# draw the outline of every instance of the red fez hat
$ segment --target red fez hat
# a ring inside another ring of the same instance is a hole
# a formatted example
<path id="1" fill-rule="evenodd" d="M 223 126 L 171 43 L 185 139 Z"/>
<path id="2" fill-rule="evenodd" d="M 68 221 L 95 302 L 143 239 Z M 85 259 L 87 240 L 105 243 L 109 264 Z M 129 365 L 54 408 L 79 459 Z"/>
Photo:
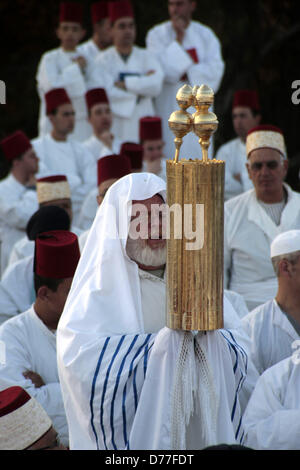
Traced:
<path id="1" fill-rule="evenodd" d="M 249 135 L 258 131 L 265 131 L 276 132 L 282 135 L 284 135 L 282 130 L 278 127 L 273 125 L 267 124 L 261 124 L 263 125 L 259 125 L 249 130 L 250 131 L 246 134 Z"/>
<path id="2" fill-rule="evenodd" d="M 126 156 L 130 159 L 131 163 L 132 170 L 139 170 L 142 168 L 143 156 L 143 149 L 142 145 L 134 143 L 128 142 L 124 142 L 121 147 L 120 154 Z"/>
<path id="3" fill-rule="evenodd" d="M 31 143 L 25 134 L 21 131 L 17 131 L 12 134 L 1 141 L 1 145 L 5 156 L 8 161 L 11 161 L 23 154 L 32 147 Z"/>
<path id="4" fill-rule="evenodd" d="M 50 176 L 37 179 L 36 183 L 45 182 L 53 183 L 56 182 L 67 181 L 67 179 L 65 175 L 54 175 Z"/>
<path id="5" fill-rule="evenodd" d="M 98 186 L 103 182 L 107 180 L 115 178 L 118 179 L 132 172 L 130 160 L 125 156 L 112 154 L 99 159 L 97 163 L 98 173 Z"/>
<path id="6" fill-rule="evenodd" d="M 258 111 L 260 110 L 260 106 L 257 92 L 254 90 L 250 90 L 246 89 L 244 90 L 239 90 L 235 92 L 233 102 L 232 108 L 237 107 L 248 107 L 252 109 L 253 110 Z"/>
<path id="7" fill-rule="evenodd" d="M 82 24 L 83 20 L 83 7 L 80 3 L 70 2 L 65 2 L 60 4 L 59 22 L 73 22 L 77 23 Z"/>
<path id="8" fill-rule="evenodd" d="M 72 232 L 61 230 L 49 231 L 38 235 L 35 242 L 35 248 L 34 271 L 37 275 L 51 279 L 63 279 L 73 277 L 80 257 L 79 245 L 77 236 Z"/>
<path id="9" fill-rule="evenodd" d="M 65 89 L 63 88 L 54 88 L 56 89 L 52 89 L 45 94 L 46 108 L 46 113 L 47 115 L 54 111 L 58 106 L 68 103 L 72 104 L 71 103 L 71 101 Z"/>
<path id="10" fill-rule="evenodd" d="M 144 117 L 140 119 L 139 133 L 140 135 L 140 141 L 162 139 L 162 125 L 161 118 L 159 117 Z"/>
<path id="11" fill-rule="evenodd" d="M 110 2 L 108 5 L 109 16 L 111 23 L 113 23 L 119 19 L 123 17 L 134 17 L 133 9 L 131 4 L 130 1 L 126 0 L 120 0 L 122 1 L 118 1 Z"/>
<path id="12" fill-rule="evenodd" d="M 91 10 L 92 22 L 94 24 L 104 19 L 109 17 L 108 7 L 108 3 L 105 1 L 100 1 L 95 3 L 94 2 L 91 6 Z"/>
<path id="13" fill-rule="evenodd" d="M 86 92 L 86 103 L 89 110 L 96 104 L 102 103 L 106 103 L 109 104 L 109 102 L 107 94 L 104 88 L 95 88 Z"/>
<path id="14" fill-rule="evenodd" d="M 0 417 L 7 415 L 11 413 L 22 406 L 31 399 L 31 396 L 22 388 L 18 386 L 12 386 L 0 392 Z"/>

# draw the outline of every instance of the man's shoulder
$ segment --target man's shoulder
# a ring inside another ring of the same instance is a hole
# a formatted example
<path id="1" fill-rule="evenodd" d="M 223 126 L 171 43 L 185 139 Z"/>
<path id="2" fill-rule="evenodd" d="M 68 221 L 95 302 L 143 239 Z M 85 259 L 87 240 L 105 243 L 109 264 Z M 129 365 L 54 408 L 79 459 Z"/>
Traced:
<path id="1" fill-rule="evenodd" d="M 237 146 L 239 142 L 239 138 L 237 137 L 235 137 L 224 143 L 218 148 L 217 155 L 220 153 L 230 151 L 233 147 Z"/>
<path id="2" fill-rule="evenodd" d="M 29 308 L 29 309 L 19 314 L 18 314 L 7 320 L 0 326 L 0 338 L 4 336 L 5 336 L 6 332 L 8 334 L 17 335 L 19 331 L 20 332 L 25 333 L 25 329 L 24 326 L 30 322 L 31 317 L 32 307 Z"/>
<path id="3" fill-rule="evenodd" d="M 149 35 L 170 30 L 171 30 L 172 26 L 171 22 L 170 20 L 166 20 L 151 27 L 148 31 L 147 35 Z"/>
<path id="4" fill-rule="evenodd" d="M 271 320 L 270 315 L 270 307 L 271 309 L 274 301 L 273 299 L 272 299 L 258 306 L 247 314 L 242 320 L 243 323 L 248 324 L 260 324 L 264 323 L 264 320 Z"/>
<path id="5" fill-rule="evenodd" d="M 44 61 L 50 59 L 50 60 L 56 57 L 61 51 L 61 49 L 59 48 L 53 48 L 43 53 L 41 57 L 41 61 Z"/>
<path id="6" fill-rule="evenodd" d="M 254 189 L 250 189 L 250 190 L 244 192 L 232 198 L 225 202 L 225 204 L 224 204 L 226 212 L 233 213 L 231 212 L 235 210 L 236 209 L 240 210 L 243 207 L 247 207 L 248 203 L 249 203 L 249 199 L 253 197 Z"/>

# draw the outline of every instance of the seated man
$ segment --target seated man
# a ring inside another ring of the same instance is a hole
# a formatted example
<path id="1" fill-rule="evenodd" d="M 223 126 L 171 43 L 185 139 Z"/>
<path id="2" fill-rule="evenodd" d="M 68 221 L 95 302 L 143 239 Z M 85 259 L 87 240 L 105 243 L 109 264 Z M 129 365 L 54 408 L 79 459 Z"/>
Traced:
<path id="1" fill-rule="evenodd" d="M 2 274 L 8 263 L 9 256 L 14 243 L 24 236 L 26 224 L 31 216 L 38 208 L 35 189 L 32 185 L 34 181 L 34 177 L 38 170 L 38 159 L 34 150 L 27 136 L 21 130 L 16 132 L 2 140 L 1 144 L 5 157 L 8 161 L 11 169 L 8 176 L 0 182 L 0 227 L 1 249 L 1 255 L 0 274 Z"/>
<path id="2" fill-rule="evenodd" d="M 37 237 L 34 264 L 34 273 L 36 300 L 29 310 L 5 322 L 0 328 L 0 341 L 5 344 L 5 362 L 0 364 L 0 386 L 2 390 L 12 385 L 17 385 L 23 388 L 41 404 L 51 419 L 62 443 L 68 447 L 68 428 L 58 376 L 56 354 L 56 330 L 80 256 L 77 236 L 68 231 L 45 232 Z"/>
<path id="3" fill-rule="evenodd" d="M 195 332 L 174 331 L 165 327 L 166 287 L 164 277 L 166 258 L 166 241 L 162 234 L 162 218 L 148 224 L 151 207 L 163 204 L 166 196 L 166 186 L 163 180 L 150 173 L 133 173 L 122 178 L 111 187 L 98 211 L 83 252 L 59 326 L 57 339 L 59 371 L 69 425 L 71 449 L 198 449 L 217 443 L 236 443 L 241 437 L 241 414 L 239 397 L 245 384 L 247 355 L 237 343 L 247 340 L 229 302 L 224 298 L 226 329 L 230 324 L 231 331 Z M 137 224 L 145 236 L 135 237 Z M 144 226 L 137 213 L 143 213 L 147 221 Z"/>
<path id="4" fill-rule="evenodd" d="M 273 365 L 291 355 L 292 343 L 300 338 L 300 299 L 299 294 L 300 284 L 300 280 L 298 272 L 300 264 L 300 230 L 291 230 L 278 235 L 273 241 L 271 245 L 271 258 L 278 281 L 278 290 L 275 298 L 258 307 L 243 318 L 242 323 L 251 339 L 251 358 L 257 369 L 260 374 Z"/>
<path id="5" fill-rule="evenodd" d="M 93 155 L 95 160 L 95 166 L 98 159 L 111 154 L 119 154 L 121 145 L 121 141 L 112 134 L 111 130 L 113 117 L 111 111 L 108 98 L 106 92 L 103 88 L 90 89 L 86 94 L 86 99 L 89 121 L 93 129 L 93 133 L 90 138 L 86 140 L 83 144 Z"/>
<path id="6" fill-rule="evenodd" d="M 220 147 L 216 154 L 216 159 L 225 161 L 225 200 L 232 198 L 249 189 L 253 189 L 253 184 L 249 178 L 246 166 L 247 155 L 246 154 L 246 138 L 249 131 L 260 124 L 261 117 L 260 112 L 260 107 L 257 93 L 253 90 L 239 90 L 235 92 L 232 107 L 232 120 L 235 133 L 237 137 L 231 140 Z"/>
<path id="7" fill-rule="evenodd" d="M 33 139 L 32 144 L 40 160 L 44 166 L 43 170 L 39 171 L 38 178 L 60 174 L 67 176 L 70 186 L 74 220 L 75 224 L 84 198 L 96 183 L 95 173 L 93 163 L 93 157 L 89 150 L 79 142 L 69 139 L 69 135 L 72 131 L 74 127 L 75 117 L 74 108 L 66 91 L 62 88 L 49 90 L 45 95 L 46 111 L 52 126 L 51 132 L 39 138 Z"/>
<path id="8" fill-rule="evenodd" d="M 38 401 L 32 397 L 22 388 L 18 386 L 13 386 L 0 391 L 0 450 L 67 450 L 63 445 L 59 443 L 56 432 L 49 417 Z"/>
<path id="9" fill-rule="evenodd" d="M 244 296 L 249 311 L 271 299 L 276 295 L 277 281 L 270 258 L 270 244 L 278 234 L 288 230 L 300 228 L 300 195 L 291 189 L 284 181 L 287 172 L 288 164 L 283 134 L 281 130 L 274 126 L 265 125 L 254 128 L 248 133 L 246 142 L 247 154 L 247 170 L 255 188 L 225 202 L 224 251 L 225 279 L 225 288 L 232 290 Z"/>
<path id="10" fill-rule="evenodd" d="M 75 227 L 72 223 L 73 216 L 71 194 L 69 184 L 65 175 L 54 175 L 53 176 L 37 179 L 36 184 L 37 199 L 40 208 L 48 206 L 55 206 L 65 210 L 69 217 L 69 218 L 72 225 L 66 228 L 79 236 L 82 232 L 79 228 Z M 22 238 L 14 245 L 9 258 L 9 264 L 16 262 L 28 256 L 33 255 L 34 249 L 34 238 L 28 236 L 28 231 L 26 226 L 27 236 Z M 38 218 L 40 223 L 45 226 L 45 222 L 48 226 L 42 231 L 47 231 L 53 229 L 58 229 L 58 227 L 53 227 L 53 223 L 53 219 L 40 221 L 40 217 L 42 217 L 39 212 Z"/>
<path id="11" fill-rule="evenodd" d="M 162 121 L 160 117 L 156 116 L 154 117 L 144 117 L 140 119 L 140 129 L 139 127 L 140 142 L 143 147 L 143 170 L 157 175 L 166 180 L 166 161 L 163 153 L 164 145 L 165 145 L 162 136 Z"/>
<path id="12" fill-rule="evenodd" d="M 92 190 L 84 201 L 80 215 L 79 222 L 81 229 L 86 231 L 80 236 L 80 248 L 82 249 L 90 228 L 94 220 L 98 207 L 102 202 L 106 193 L 110 186 L 120 178 L 130 173 L 131 171 L 131 165 L 129 160 L 126 156 L 118 155 L 109 155 L 98 160 L 97 167 L 97 172 L 98 186 Z"/>

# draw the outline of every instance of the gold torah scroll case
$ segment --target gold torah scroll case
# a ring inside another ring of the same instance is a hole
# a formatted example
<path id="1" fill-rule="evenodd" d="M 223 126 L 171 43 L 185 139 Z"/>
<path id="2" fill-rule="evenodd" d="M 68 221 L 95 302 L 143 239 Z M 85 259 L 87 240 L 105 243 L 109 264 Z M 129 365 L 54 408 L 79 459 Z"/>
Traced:
<path id="1" fill-rule="evenodd" d="M 168 123 L 175 136 L 175 159 L 166 161 L 167 177 L 167 204 L 169 212 L 169 231 L 167 239 L 167 324 L 168 328 L 190 331 L 194 330 L 203 331 L 215 330 L 223 327 L 223 268 L 224 252 L 223 248 L 224 230 L 224 180 L 225 162 L 207 158 L 211 137 L 218 127 L 217 115 L 208 111 L 214 100 L 213 90 L 206 85 L 194 86 L 185 85 L 177 91 L 176 99 L 180 109 L 171 114 Z M 202 148 L 202 159 L 179 159 L 180 149 L 184 136 L 193 131 L 199 138 L 199 155 Z M 186 111 L 191 105 L 197 110 L 193 115 Z"/>

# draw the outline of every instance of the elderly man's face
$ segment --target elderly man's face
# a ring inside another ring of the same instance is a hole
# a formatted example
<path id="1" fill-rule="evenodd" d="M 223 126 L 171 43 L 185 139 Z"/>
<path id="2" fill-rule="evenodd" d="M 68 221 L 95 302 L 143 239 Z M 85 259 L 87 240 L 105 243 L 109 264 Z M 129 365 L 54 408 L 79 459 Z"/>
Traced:
<path id="1" fill-rule="evenodd" d="M 148 199 L 139 201 L 132 201 L 132 214 L 127 244 L 127 253 L 129 257 L 135 261 L 141 266 L 147 267 L 149 269 L 164 266 L 166 262 L 166 241 L 163 235 L 163 215 L 159 208 L 163 208 L 164 204 L 163 200 L 158 194 Z"/>

